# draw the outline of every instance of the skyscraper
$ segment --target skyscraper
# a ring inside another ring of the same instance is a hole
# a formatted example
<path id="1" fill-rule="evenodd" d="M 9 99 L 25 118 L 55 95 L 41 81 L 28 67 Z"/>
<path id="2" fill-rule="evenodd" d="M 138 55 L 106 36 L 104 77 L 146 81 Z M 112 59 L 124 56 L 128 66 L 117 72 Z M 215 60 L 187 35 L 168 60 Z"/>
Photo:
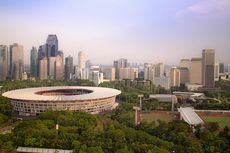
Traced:
<path id="1" fill-rule="evenodd" d="M 40 46 L 39 45 L 38 54 L 38 60 L 40 60 L 44 58 L 45 57 L 47 57 L 47 44 L 45 44 Z"/>
<path id="2" fill-rule="evenodd" d="M 175 67 L 172 67 L 170 73 L 170 86 L 173 87 L 179 87 L 180 85 L 180 70 Z"/>
<path id="3" fill-rule="evenodd" d="M 212 88 L 215 87 L 214 77 L 215 61 L 215 50 L 213 49 L 204 49 L 202 52 L 202 84 L 206 87 Z"/>
<path id="4" fill-rule="evenodd" d="M 37 74 L 38 70 L 37 72 L 38 64 L 38 53 L 36 48 L 34 47 L 32 47 L 30 54 L 30 75 L 33 77 L 37 77 L 38 76 Z"/>
<path id="5" fill-rule="evenodd" d="M 189 83 L 189 69 L 185 67 L 181 67 L 179 68 L 180 72 L 180 84 L 184 84 Z"/>
<path id="6" fill-rule="evenodd" d="M 54 79 L 55 77 L 55 67 L 56 57 L 49 57 L 48 60 L 48 78 L 50 79 Z"/>
<path id="7" fill-rule="evenodd" d="M 80 79 L 86 79 L 86 73 L 85 75 L 86 71 L 85 69 L 86 65 L 86 62 L 85 55 L 83 51 L 80 51 L 78 54 L 78 67 L 80 71 Z"/>
<path id="8" fill-rule="evenodd" d="M 24 71 L 24 59 L 23 50 L 23 46 L 19 45 L 16 43 L 12 44 L 14 45 L 10 45 L 10 78 L 16 80 L 18 80 L 22 78 L 22 75 Z"/>
<path id="9" fill-rule="evenodd" d="M 71 56 L 69 56 L 65 58 L 65 79 L 68 80 L 72 79 L 73 75 L 73 57 Z"/>
<path id="10" fill-rule="evenodd" d="M 47 54 L 46 55 L 47 57 L 51 57 L 52 55 L 52 57 L 57 56 L 58 52 L 58 40 L 56 35 L 48 35 L 47 42 L 46 40 L 47 48 Z"/>
<path id="11" fill-rule="evenodd" d="M 57 55 L 55 58 L 55 72 L 54 70 L 55 74 L 54 77 L 55 75 L 55 80 L 63 80 L 64 78 L 64 70 L 63 57 L 62 59 L 61 55 Z"/>
<path id="12" fill-rule="evenodd" d="M 39 78 L 40 80 L 44 80 L 48 79 L 48 72 L 47 67 L 48 61 L 46 57 L 45 57 L 40 60 L 39 61 Z"/>
<path id="13" fill-rule="evenodd" d="M 8 47 L 4 45 L 0 45 L 0 81 L 5 81 L 7 77 L 8 69 Z"/>
<path id="14" fill-rule="evenodd" d="M 202 82 L 202 59 L 200 58 L 193 58 L 191 59 L 190 72 L 190 83 L 193 84 L 200 84 L 201 86 Z"/>

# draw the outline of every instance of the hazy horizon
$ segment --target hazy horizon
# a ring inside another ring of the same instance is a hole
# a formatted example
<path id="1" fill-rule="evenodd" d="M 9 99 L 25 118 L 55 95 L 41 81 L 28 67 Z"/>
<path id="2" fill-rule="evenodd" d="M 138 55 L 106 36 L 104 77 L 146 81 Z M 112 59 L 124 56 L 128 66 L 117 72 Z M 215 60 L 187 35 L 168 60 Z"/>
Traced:
<path id="1" fill-rule="evenodd" d="M 41 0 L 37 1 L 31 0 L 9 0 L 1 1 L 0 7 L 1 11 L 0 18 L 1 22 L 0 27 L 0 44 L 5 45 L 16 43 L 24 46 L 25 63 L 29 64 L 29 57 L 30 49 L 34 46 L 37 48 L 46 42 L 48 34 L 57 34 L 59 42 L 59 50 L 63 50 L 65 57 L 69 55 L 74 56 L 74 63 L 77 64 L 77 55 L 79 51 L 84 51 L 87 58 L 95 64 L 112 64 L 113 60 L 121 58 L 127 58 L 129 62 L 143 63 L 146 62 L 154 63 L 161 62 L 171 65 L 177 65 L 182 58 L 201 57 L 201 51 L 205 48 L 214 48 L 216 51 L 216 58 L 217 62 L 230 63 L 230 46 L 229 42 L 230 38 L 230 0 L 163 0 L 159 1 L 143 0 L 144 1 L 132 0 L 118 1 L 112 0 L 108 1 L 104 0 L 91 1 L 87 0 L 82 1 L 68 0 Z"/>

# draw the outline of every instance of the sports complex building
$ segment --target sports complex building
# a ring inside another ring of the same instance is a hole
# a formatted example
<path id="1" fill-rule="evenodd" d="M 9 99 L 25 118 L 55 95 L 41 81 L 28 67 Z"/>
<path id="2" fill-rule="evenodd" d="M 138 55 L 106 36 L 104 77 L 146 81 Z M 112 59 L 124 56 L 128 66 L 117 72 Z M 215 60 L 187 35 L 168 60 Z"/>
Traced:
<path id="1" fill-rule="evenodd" d="M 3 96 L 10 99 L 14 109 L 19 115 L 24 116 L 35 116 L 39 114 L 48 110 L 60 111 L 63 110 L 79 111 L 86 112 L 93 114 L 95 114 L 109 110 L 114 109 L 118 104 L 115 102 L 116 96 L 122 93 L 118 90 L 109 88 L 95 87 L 70 86 L 56 86 L 54 87 L 44 87 L 30 88 L 14 90 L 3 93 Z"/>

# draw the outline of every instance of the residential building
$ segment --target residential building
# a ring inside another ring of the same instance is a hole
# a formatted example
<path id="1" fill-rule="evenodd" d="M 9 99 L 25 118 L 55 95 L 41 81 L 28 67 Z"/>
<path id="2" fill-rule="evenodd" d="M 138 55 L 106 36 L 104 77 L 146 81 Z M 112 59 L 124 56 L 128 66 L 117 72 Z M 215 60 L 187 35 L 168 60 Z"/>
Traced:
<path id="1" fill-rule="evenodd" d="M 134 80 L 137 78 L 138 78 L 138 68 L 120 68 L 119 71 L 119 80 L 127 79 Z"/>
<path id="2" fill-rule="evenodd" d="M 121 59 L 114 61 L 113 67 L 115 68 L 115 79 L 119 79 L 119 69 L 122 68 L 127 68 L 128 64 L 127 59 L 121 58 Z"/>

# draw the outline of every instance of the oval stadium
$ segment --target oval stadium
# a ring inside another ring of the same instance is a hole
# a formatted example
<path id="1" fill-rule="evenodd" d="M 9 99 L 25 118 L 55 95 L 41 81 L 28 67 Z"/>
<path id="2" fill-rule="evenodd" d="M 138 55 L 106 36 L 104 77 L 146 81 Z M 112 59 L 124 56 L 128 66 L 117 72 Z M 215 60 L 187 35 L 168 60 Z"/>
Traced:
<path id="1" fill-rule="evenodd" d="M 30 88 L 14 90 L 3 93 L 3 96 L 10 99 L 14 109 L 20 116 L 35 116 L 39 114 L 48 110 L 58 111 L 65 110 L 78 111 L 87 112 L 93 114 L 95 114 L 106 111 L 111 110 L 118 105 L 115 101 L 117 96 L 121 93 L 120 91 L 115 89 L 98 87 L 68 86 L 57 86 L 53 87 L 44 87 Z"/>

